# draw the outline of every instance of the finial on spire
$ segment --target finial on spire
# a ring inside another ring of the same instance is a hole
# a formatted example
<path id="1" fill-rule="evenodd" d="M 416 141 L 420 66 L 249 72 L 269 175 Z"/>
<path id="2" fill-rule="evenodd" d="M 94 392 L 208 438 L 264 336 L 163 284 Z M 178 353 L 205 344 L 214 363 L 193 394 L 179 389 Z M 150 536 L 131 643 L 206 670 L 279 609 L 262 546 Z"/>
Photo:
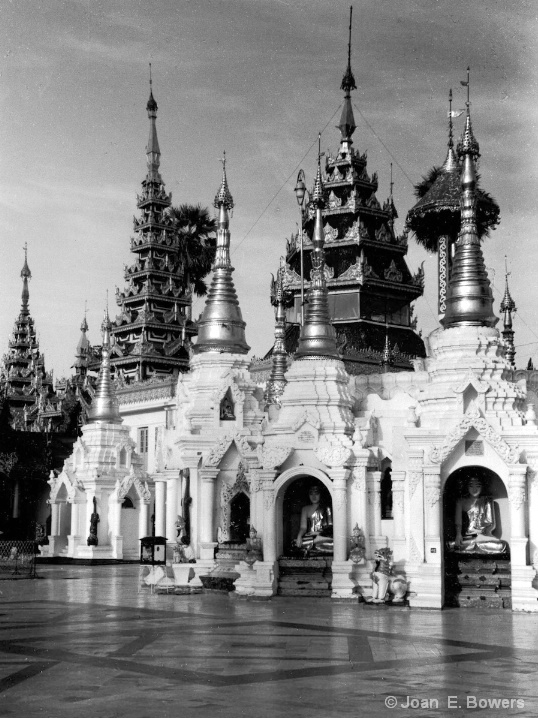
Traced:
<path id="1" fill-rule="evenodd" d="M 346 152 L 351 151 L 349 145 L 352 141 L 352 136 L 356 128 L 350 95 L 351 91 L 357 89 L 354 77 L 351 68 L 351 40 L 352 18 L 352 7 L 351 5 L 350 12 L 348 51 L 348 61 L 346 70 L 341 84 L 341 88 L 345 93 L 343 109 L 338 127 L 340 130 L 342 137 L 341 141 L 343 145 L 341 152 Z"/>
<path id="2" fill-rule="evenodd" d="M 442 168 L 445 173 L 450 172 L 454 172 L 459 169 L 458 162 L 454 151 L 453 132 L 453 117 L 459 117 L 463 112 L 463 110 L 453 111 L 452 106 L 453 94 L 451 88 L 449 91 L 449 108 L 448 113 L 449 127 L 448 150 L 446 158 Z"/>
<path id="3" fill-rule="evenodd" d="M 153 96 L 152 89 L 152 80 L 151 63 L 149 63 L 149 74 L 150 96 L 147 105 L 147 110 L 150 117 L 156 114 L 158 107 L 156 102 Z"/>
<path id="4" fill-rule="evenodd" d="M 87 316 L 87 300 L 85 300 L 84 309 L 84 314 L 83 321 L 80 328 L 83 333 L 84 333 L 89 330 L 88 329 Z"/>
<path id="5" fill-rule="evenodd" d="M 325 155 L 321 151 L 321 133 L 318 133 L 318 161 L 317 172 L 312 195 L 312 201 L 316 206 L 320 203 L 324 204 L 324 189 L 322 180 L 321 169 L 321 158 Z"/>
<path id="6" fill-rule="evenodd" d="M 214 201 L 214 207 L 218 208 L 223 205 L 227 210 L 233 209 L 234 205 L 233 198 L 228 187 L 226 172 L 226 153 L 224 149 L 223 156 L 220 160 L 223 167 L 222 180 L 221 185 Z"/>
<path id="7" fill-rule="evenodd" d="M 348 58 L 347 67 L 341 84 L 341 88 L 347 95 L 351 91 L 357 89 L 351 67 L 351 44 L 352 22 L 352 6 L 350 6 L 349 34 L 348 45 Z"/>
<path id="8" fill-rule="evenodd" d="M 475 162 L 480 158 L 479 145 L 474 136 L 472 126 L 470 114 L 470 66 L 467 69 L 467 81 L 460 81 L 460 85 L 467 87 L 466 114 L 465 128 L 457 148 L 458 155 L 460 158 L 466 153 L 470 154 Z"/>

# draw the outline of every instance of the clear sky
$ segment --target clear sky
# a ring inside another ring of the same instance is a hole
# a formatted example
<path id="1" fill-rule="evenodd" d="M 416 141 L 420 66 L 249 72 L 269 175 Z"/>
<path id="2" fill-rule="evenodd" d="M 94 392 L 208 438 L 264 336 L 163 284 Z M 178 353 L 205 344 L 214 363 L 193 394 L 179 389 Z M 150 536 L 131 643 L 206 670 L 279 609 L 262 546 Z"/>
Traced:
<path id="1" fill-rule="evenodd" d="M 157 126 L 161 152 L 161 173 L 174 201 L 211 205 L 220 182 L 220 158 L 225 148 L 229 183 L 236 205 L 231 225 L 235 280 L 253 354 L 262 355 L 272 343 L 273 315 L 268 299 L 269 281 L 299 216 L 293 189 L 298 169 L 303 167 L 310 185 L 315 173 L 317 133 L 322 130 L 322 148 L 337 149 L 341 80 L 346 64 L 349 0 L 74 0 L 4 0 L 1 15 L 0 233 L 1 353 L 5 349 L 20 303 L 23 246 L 26 241 L 31 272 L 30 304 L 48 367 L 59 377 L 69 373 L 87 300 L 90 341 L 96 344 L 108 289 L 111 313 L 115 315 L 114 287 L 123 287 L 123 265 L 132 261 L 129 248 L 136 197 L 146 170 L 148 63 L 152 62 L 154 94 L 159 106 Z M 504 290 L 504 254 L 508 255 L 511 289 L 519 311 L 515 319 L 518 366 L 525 366 L 530 355 L 538 360 L 537 212 L 537 114 L 538 6 L 534 0 L 364 0 L 354 5 L 352 64 L 358 88 L 353 94 L 356 118 L 355 147 L 368 151 L 369 171 L 379 172 L 381 203 L 388 196 L 390 162 L 394 162 L 395 200 L 399 212 L 398 231 L 413 200 L 412 185 L 433 165 L 445 160 L 447 136 L 447 94 L 453 87 L 456 108 L 463 107 L 466 67 L 470 64 L 473 127 L 481 148 L 481 184 L 501 205 L 501 225 L 483 245 L 497 306 Z M 426 297 L 417 301 L 416 313 L 425 334 L 436 327 L 436 260 L 411 242 L 408 261 L 413 272 L 426 259 Z"/>

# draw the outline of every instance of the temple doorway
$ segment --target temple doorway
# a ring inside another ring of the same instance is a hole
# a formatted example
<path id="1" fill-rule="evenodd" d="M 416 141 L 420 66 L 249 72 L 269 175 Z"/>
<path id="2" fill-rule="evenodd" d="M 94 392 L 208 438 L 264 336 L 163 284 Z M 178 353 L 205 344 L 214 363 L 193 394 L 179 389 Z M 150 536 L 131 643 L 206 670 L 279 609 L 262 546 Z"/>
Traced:
<path id="1" fill-rule="evenodd" d="M 449 476 L 445 484 L 443 495 L 443 525 L 445 589 L 444 604 L 448 606 L 494 608 L 511 608 L 511 581 L 509 540 L 510 536 L 509 506 L 506 488 L 499 476 L 489 469 L 479 466 L 470 466 L 459 469 Z"/>
<path id="2" fill-rule="evenodd" d="M 304 476 L 295 480 L 286 488 L 283 499 L 282 510 L 282 522 L 283 550 L 284 554 L 288 553 L 292 547 L 292 542 L 297 536 L 299 532 L 302 508 L 310 503 L 309 498 L 309 489 L 314 485 L 318 487 L 320 491 L 321 499 L 320 504 L 332 510 L 332 499 L 329 491 L 325 485 L 320 481 L 310 476 Z"/>
<path id="3" fill-rule="evenodd" d="M 235 543 L 244 544 L 249 535 L 250 525 L 250 499 L 245 493 L 241 492 L 233 497 L 230 503 L 230 513 L 229 536 L 229 540 Z"/>

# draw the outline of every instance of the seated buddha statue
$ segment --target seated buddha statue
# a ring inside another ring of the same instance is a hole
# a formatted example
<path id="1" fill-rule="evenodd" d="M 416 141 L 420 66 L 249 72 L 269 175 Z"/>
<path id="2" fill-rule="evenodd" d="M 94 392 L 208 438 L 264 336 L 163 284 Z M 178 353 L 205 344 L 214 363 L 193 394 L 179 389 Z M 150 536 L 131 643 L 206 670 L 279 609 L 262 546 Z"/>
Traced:
<path id="1" fill-rule="evenodd" d="M 332 514 L 330 508 L 321 504 L 321 494 L 319 486 L 313 484 L 309 489 L 309 497 L 310 503 L 302 508 L 301 514 L 300 527 L 295 543 L 296 548 L 303 549 L 306 557 L 311 552 L 327 554 L 333 554 L 333 537 Z"/>
<path id="2" fill-rule="evenodd" d="M 468 496 L 459 499 L 456 505 L 455 519 L 456 531 L 456 540 L 448 545 L 450 549 L 459 553 L 474 554 L 498 554 L 507 552 L 508 546 L 506 542 L 493 536 L 492 532 L 495 528 L 495 516 L 493 500 L 489 497 L 482 496 L 482 483 L 478 477 L 471 477 L 467 486 Z"/>

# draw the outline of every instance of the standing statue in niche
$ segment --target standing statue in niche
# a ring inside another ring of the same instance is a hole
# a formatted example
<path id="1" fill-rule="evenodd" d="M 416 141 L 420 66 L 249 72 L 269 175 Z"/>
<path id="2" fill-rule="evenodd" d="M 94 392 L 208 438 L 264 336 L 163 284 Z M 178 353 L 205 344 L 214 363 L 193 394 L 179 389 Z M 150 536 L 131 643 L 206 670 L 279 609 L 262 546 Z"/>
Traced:
<path id="1" fill-rule="evenodd" d="M 476 554 L 496 554 L 507 553 L 508 547 L 507 542 L 493 536 L 492 532 L 495 528 L 495 518 L 494 503 L 491 498 L 482 495 L 483 486 L 479 478 L 474 476 L 469 479 L 467 487 L 468 496 L 459 499 L 456 505 L 455 517 L 456 535 L 455 541 L 449 543 L 449 548 L 457 553 Z"/>
<path id="2" fill-rule="evenodd" d="M 321 492 L 318 484 L 312 484 L 309 489 L 309 496 L 310 504 L 303 507 L 301 513 L 300 528 L 295 543 L 295 548 L 303 550 L 306 558 L 311 552 L 322 554 L 333 554 L 333 536 L 332 513 L 330 507 L 321 505 Z"/>
<path id="3" fill-rule="evenodd" d="M 87 546 L 98 546 L 98 537 L 97 532 L 98 528 L 98 524 L 100 520 L 99 514 L 97 512 L 97 505 L 96 498 L 94 495 L 93 502 L 94 510 L 90 518 L 90 532 L 87 541 Z"/>

